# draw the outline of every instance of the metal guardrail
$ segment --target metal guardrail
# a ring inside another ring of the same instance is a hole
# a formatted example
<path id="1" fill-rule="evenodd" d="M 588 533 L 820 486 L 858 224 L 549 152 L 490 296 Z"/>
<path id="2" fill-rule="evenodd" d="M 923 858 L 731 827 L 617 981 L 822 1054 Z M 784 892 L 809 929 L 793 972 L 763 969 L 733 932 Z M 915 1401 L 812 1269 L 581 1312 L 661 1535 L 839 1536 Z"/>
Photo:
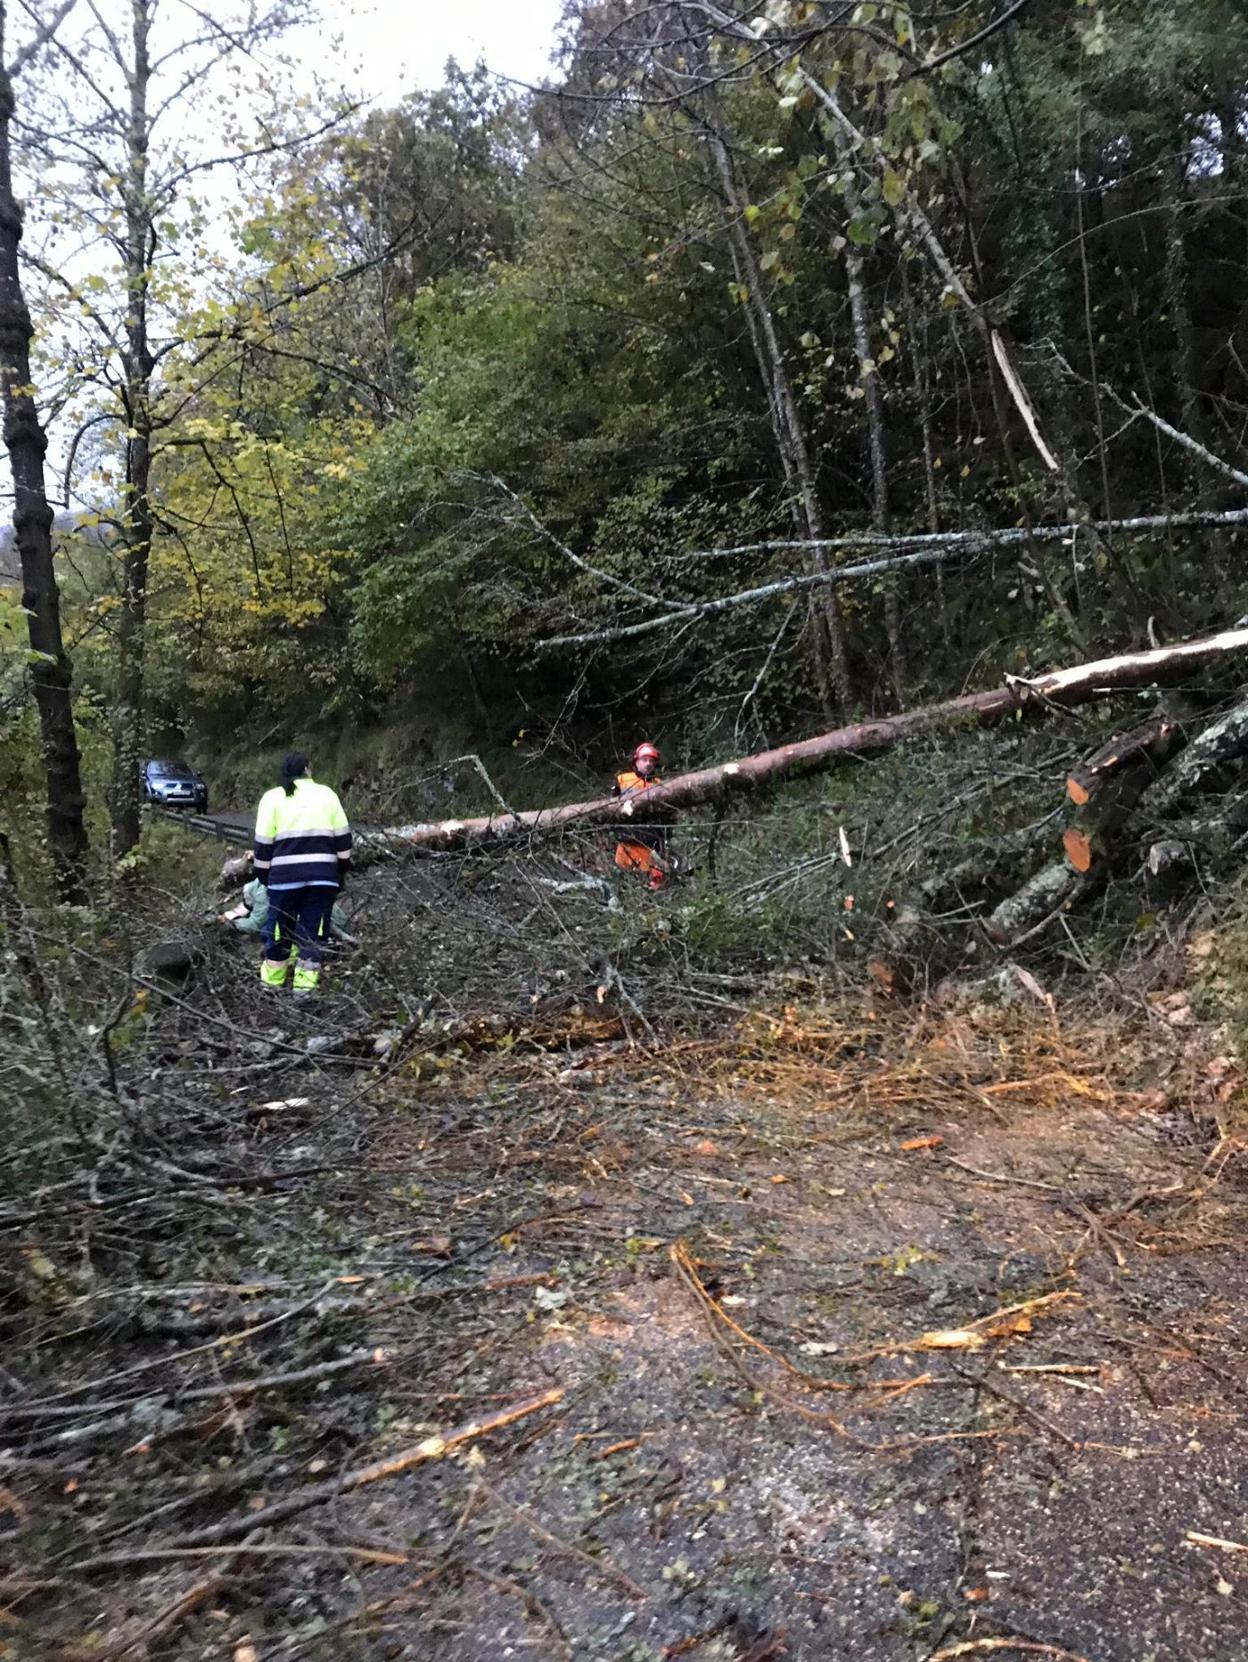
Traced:
<path id="1" fill-rule="evenodd" d="M 250 848 L 255 837 L 251 825 L 241 825 L 224 822 L 209 815 L 147 803 L 146 808 L 152 815 L 170 820 L 186 829 L 241 847 Z M 353 826 L 353 834 L 358 845 L 363 846 L 374 840 L 383 850 L 388 846 L 384 835 L 370 829 Z"/>
<path id="2" fill-rule="evenodd" d="M 213 837 L 217 840 L 248 848 L 252 841 L 252 833 L 249 828 L 222 822 L 207 815 L 187 812 L 172 808 L 152 806 L 151 810 L 153 814 L 170 820 L 202 835 Z"/>

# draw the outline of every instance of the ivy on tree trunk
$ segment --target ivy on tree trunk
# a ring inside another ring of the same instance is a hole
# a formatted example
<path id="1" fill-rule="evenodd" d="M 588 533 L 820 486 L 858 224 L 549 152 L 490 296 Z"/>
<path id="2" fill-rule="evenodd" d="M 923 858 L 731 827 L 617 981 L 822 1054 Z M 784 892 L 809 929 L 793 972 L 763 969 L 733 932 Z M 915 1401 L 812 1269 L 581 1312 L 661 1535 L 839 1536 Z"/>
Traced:
<path id="1" fill-rule="evenodd" d="M 31 678 L 39 717 L 46 784 L 48 840 L 62 898 L 76 902 L 84 897 L 87 847 L 80 759 L 72 702 L 72 667 L 63 641 L 58 585 L 52 546 L 53 510 L 47 498 L 44 463 L 47 441 L 34 400 L 29 351 L 33 328 L 21 281 L 19 250 L 24 220 L 13 190 L 10 135 L 16 104 L 12 75 L 3 62 L 5 10 L 0 2 L 0 374 L 3 380 L 4 436 L 13 478 L 15 532 L 20 559 L 31 654 Z"/>

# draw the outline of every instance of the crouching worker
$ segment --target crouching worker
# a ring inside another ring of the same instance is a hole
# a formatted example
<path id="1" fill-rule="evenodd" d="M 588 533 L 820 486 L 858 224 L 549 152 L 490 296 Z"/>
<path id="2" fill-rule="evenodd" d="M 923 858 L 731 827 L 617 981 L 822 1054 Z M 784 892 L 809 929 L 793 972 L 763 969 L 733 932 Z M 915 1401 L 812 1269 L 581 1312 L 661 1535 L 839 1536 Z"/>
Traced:
<path id="1" fill-rule="evenodd" d="M 621 870 L 634 872 L 645 878 L 648 889 L 659 890 L 666 886 L 673 872 L 668 843 L 668 831 L 665 825 L 629 825 L 627 839 L 622 838 L 615 847 L 615 866 Z M 617 775 L 612 792 L 613 796 L 633 798 L 661 782 L 657 771 L 661 758 L 658 748 L 652 743 L 642 742 L 633 753 L 632 768 Z"/>
<path id="2" fill-rule="evenodd" d="M 251 936 L 263 937 L 267 926 L 269 907 L 268 892 L 258 879 L 253 878 L 244 885 L 239 903 L 218 916 L 218 921 L 229 925 L 238 933 Z M 343 908 L 335 901 L 332 908 L 330 922 L 330 935 L 334 942 L 340 941 L 351 945 L 356 944 L 356 937 L 349 932 L 349 919 Z M 297 947 L 292 946 L 292 960 L 297 957 Z"/>
<path id="3" fill-rule="evenodd" d="M 264 794 L 258 807 L 254 848 L 255 879 L 267 890 L 268 912 L 265 927 L 261 980 L 267 987 L 282 988 L 290 975 L 293 947 L 299 948 L 293 976 L 295 992 L 309 993 L 316 988 L 329 937 L 335 896 L 343 889 L 353 841 L 347 819 L 336 793 L 310 778 L 307 756 L 293 751 L 283 759 L 280 784 Z"/>

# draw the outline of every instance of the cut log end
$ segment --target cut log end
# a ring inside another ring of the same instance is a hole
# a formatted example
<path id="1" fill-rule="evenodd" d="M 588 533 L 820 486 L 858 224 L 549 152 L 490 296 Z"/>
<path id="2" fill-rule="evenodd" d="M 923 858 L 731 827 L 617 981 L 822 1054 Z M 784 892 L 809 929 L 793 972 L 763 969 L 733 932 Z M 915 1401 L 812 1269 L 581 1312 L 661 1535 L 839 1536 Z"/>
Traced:
<path id="1" fill-rule="evenodd" d="M 1094 799 L 1102 799 L 1116 790 L 1132 795 L 1147 787 L 1156 773 L 1186 742 L 1186 730 L 1170 715 L 1159 711 L 1128 732 L 1119 734 L 1079 763 L 1067 778 L 1066 788 L 1070 802 L 1082 808 Z"/>
<path id="2" fill-rule="evenodd" d="M 1087 874 L 1091 869 L 1094 859 L 1094 851 L 1092 839 L 1085 831 L 1077 827 L 1070 827 L 1063 833 L 1063 844 L 1067 857 L 1073 869 L 1081 874 Z"/>

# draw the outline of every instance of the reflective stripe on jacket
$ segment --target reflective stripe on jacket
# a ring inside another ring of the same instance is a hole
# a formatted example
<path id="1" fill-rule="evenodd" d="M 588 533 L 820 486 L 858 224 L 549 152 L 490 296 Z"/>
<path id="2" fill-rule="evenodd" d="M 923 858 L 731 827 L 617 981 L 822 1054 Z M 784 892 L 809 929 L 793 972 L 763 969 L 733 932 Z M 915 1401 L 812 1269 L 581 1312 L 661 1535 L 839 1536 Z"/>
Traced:
<path id="1" fill-rule="evenodd" d="M 258 806 L 254 846 L 254 870 L 266 876 L 270 891 L 312 886 L 338 886 L 341 868 L 349 861 L 352 842 L 350 828 L 339 799 L 331 789 L 305 777 L 296 781 L 291 796 L 280 785 L 265 793 Z"/>

